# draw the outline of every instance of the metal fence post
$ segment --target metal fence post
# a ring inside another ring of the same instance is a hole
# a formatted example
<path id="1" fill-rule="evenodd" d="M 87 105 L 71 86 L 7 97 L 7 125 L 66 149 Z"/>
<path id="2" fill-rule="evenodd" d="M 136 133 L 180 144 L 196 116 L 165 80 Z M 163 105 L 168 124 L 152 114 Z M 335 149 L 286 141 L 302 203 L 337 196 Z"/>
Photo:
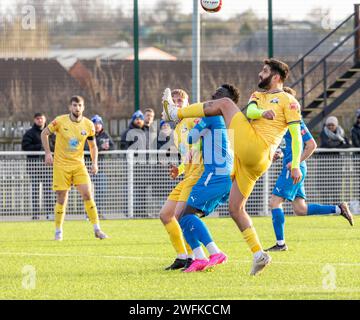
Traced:
<path id="1" fill-rule="evenodd" d="M 128 217 L 133 218 L 133 198 L 134 200 L 133 194 L 134 178 L 133 180 L 134 174 L 133 175 L 134 159 L 134 151 L 132 150 L 128 150 L 127 153 L 128 174 L 128 178 L 127 182 L 128 188 L 127 187 L 128 191 L 127 197 L 128 201 Z"/>

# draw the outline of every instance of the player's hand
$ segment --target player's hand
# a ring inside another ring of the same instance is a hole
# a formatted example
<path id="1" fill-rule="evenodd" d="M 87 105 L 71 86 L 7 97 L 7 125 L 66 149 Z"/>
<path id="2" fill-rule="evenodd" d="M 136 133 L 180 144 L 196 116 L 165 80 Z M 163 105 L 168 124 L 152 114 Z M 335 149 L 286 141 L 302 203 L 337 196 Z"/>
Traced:
<path id="1" fill-rule="evenodd" d="M 91 167 L 91 174 L 92 174 L 96 175 L 98 172 L 98 165 L 95 163 L 93 163 Z"/>
<path id="2" fill-rule="evenodd" d="M 179 170 L 178 167 L 173 164 L 171 164 L 169 168 L 169 174 L 172 179 L 176 179 L 177 178 L 179 174 Z"/>
<path id="3" fill-rule="evenodd" d="M 52 166 L 53 164 L 53 158 L 51 153 L 46 153 L 45 156 L 45 164 L 49 166 Z"/>
<path id="4" fill-rule="evenodd" d="M 288 170 L 292 171 L 291 170 L 292 163 L 290 161 L 286 166 Z"/>
<path id="5" fill-rule="evenodd" d="M 264 111 L 262 115 L 262 117 L 268 120 L 274 120 L 275 116 L 275 112 L 272 110 L 266 110 L 268 111 Z"/>
<path id="6" fill-rule="evenodd" d="M 271 161 L 275 162 L 279 159 L 283 158 L 283 151 L 282 153 L 281 149 L 277 149 L 273 157 L 273 160 Z"/>
<path id="7" fill-rule="evenodd" d="M 300 182 L 302 178 L 302 174 L 300 169 L 299 168 L 295 168 L 291 170 L 291 176 L 293 180 L 293 184 L 296 184 Z"/>

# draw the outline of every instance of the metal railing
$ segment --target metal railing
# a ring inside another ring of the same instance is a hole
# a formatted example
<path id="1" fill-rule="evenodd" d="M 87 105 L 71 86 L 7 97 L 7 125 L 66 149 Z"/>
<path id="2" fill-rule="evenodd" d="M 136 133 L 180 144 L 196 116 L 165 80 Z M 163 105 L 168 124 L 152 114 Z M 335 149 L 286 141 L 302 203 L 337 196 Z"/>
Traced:
<path id="1" fill-rule="evenodd" d="M 359 5 L 355 5 L 354 13 L 347 18 L 328 34 L 289 68 L 295 75 L 295 68 L 300 67 L 300 76 L 296 77 L 290 86 L 294 88 L 300 85 L 300 94 L 299 99 L 303 108 L 307 108 L 307 98 L 308 96 L 312 102 L 317 96 L 321 96 L 324 108 L 326 108 L 328 104 L 328 90 L 330 83 L 330 76 L 334 77 L 339 77 L 341 73 L 335 75 L 333 71 L 337 70 L 347 62 L 351 63 L 352 66 L 359 62 L 359 55 L 360 43 L 358 38 L 360 30 L 359 17 L 358 17 Z M 330 51 L 318 59 L 316 63 L 310 64 L 308 69 L 306 71 L 306 59 L 324 44 L 329 39 L 336 36 L 340 39 Z M 354 26 L 349 34 L 348 31 L 344 36 L 343 34 L 339 35 L 341 29 L 354 19 Z M 335 66 L 329 68 L 329 59 L 338 51 L 342 58 L 335 58 L 336 62 L 332 61 Z M 339 52 L 342 51 L 346 51 L 344 47 L 350 39 L 355 39 L 354 44 L 351 50 L 346 52 Z M 315 78 L 321 78 L 317 82 L 315 79 L 315 84 L 310 85 L 310 88 L 306 88 L 308 80 L 310 84 Z M 309 96 L 312 92 L 316 95 L 309 97 Z M 321 90 L 322 94 L 319 94 L 319 90 Z M 321 69 L 319 73 L 319 68 Z"/>
<path id="2" fill-rule="evenodd" d="M 94 195 L 101 217 L 109 219 L 158 218 L 160 210 L 168 195 L 181 179 L 171 180 L 168 175 L 168 164 L 173 163 L 178 163 L 178 155 L 174 153 L 170 154 L 163 151 L 127 151 L 111 151 L 101 155 L 99 159 L 99 174 L 92 177 Z M 0 221 L 29 221 L 33 219 L 52 220 L 55 201 L 55 193 L 51 190 L 52 174 L 52 168 L 45 166 L 42 159 L 29 159 L 28 155 L 42 155 L 42 152 L 0 152 Z M 348 201 L 353 211 L 359 214 L 360 184 L 360 149 L 318 149 L 314 155 L 307 161 L 308 171 L 305 187 L 309 202 L 328 204 L 336 204 L 342 201 Z M 253 215 L 265 215 L 269 214 L 268 200 L 281 168 L 281 162 L 273 163 L 269 170 L 257 183 L 247 205 L 248 212 Z M 85 219 L 85 213 L 82 200 L 78 192 L 73 188 L 70 192 L 67 210 L 67 219 Z M 228 205 L 224 204 L 213 214 L 217 216 L 228 216 Z M 287 202 L 285 209 L 288 214 L 292 212 Z M 89 164 L 88 158 L 85 163 Z"/>

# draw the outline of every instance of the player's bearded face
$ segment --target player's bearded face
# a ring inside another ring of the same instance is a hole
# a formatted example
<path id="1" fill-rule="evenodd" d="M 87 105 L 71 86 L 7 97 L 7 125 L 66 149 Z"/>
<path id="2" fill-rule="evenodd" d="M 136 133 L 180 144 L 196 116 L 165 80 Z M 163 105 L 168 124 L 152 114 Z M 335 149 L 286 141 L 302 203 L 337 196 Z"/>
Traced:
<path id="1" fill-rule="evenodd" d="M 77 118 L 81 117 L 84 110 L 84 107 L 83 102 L 78 103 L 74 102 L 72 102 L 72 104 L 70 106 L 70 111 L 74 118 Z"/>
<path id="2" fill-rule="evenodd" d="M 259 76 L 259 80 L 258 87 L 262 89 L 268 90 L 271 86 L 271 82 L 272 80 L 273 74 L 270 73 L 269 75 L 265 77 L 261 74 Z"/>

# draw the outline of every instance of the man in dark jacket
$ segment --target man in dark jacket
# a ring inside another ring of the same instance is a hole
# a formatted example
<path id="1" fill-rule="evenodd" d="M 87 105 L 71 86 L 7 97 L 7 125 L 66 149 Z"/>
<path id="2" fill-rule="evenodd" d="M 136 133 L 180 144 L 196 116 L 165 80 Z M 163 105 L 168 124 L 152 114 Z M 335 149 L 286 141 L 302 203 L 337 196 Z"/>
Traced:
<path id="1" fill-rule="evenodd" d="M 356 113 L 356 115 L 357 119 L 355 124 L 353 126 L 351 130 L 351 134 L 352 142 L 353 146 L 359 148 L 360 146 L 360 109 L 358 109 Z"/>
<path id="2" fill-rule="evenodd" d="M 154 123 L 155 112 L 152 108 L 148 108 L 144 110 L 144 126 L 143 128 L 145 132 L 146 140 L 146 150 L 156 150 L 157 148 L 157 128 L 155 124 Z"/>
<path id="3" fill-rule="evenodd" d="M 54 198 L 51 189 L 51 168 L 43 165 L 44 157 L 43 155 L 27 155 L 27 172 L 31 178 L 32 196 L 32 209 L 33 219 L 36 220 L 40 218 L 40 186 L 42 186 L 43 211 L 44 209 L 48 216 L 53 210 L 53 206 Z M 43 151 L 41 140 L 41 133 L 46 126 L 46 116 L 42 113 L 36 113 L 34 116 L 34 122 L 32 128 L 26 131 L 22 140 L 22 151 Z M 51 150 L 54 151 L 54 138 L 49 140 Z"/>
<path id="4" fill-rule="evenodd" d="M 140 111 L 136 111 L 132 116 L 131 121 L 128 128 L 121 134 L 121 150 L 126 150 L 132 147 L 132 149 L 146 149 L 146 138 L 144 130 L 144 114 Z"/>

